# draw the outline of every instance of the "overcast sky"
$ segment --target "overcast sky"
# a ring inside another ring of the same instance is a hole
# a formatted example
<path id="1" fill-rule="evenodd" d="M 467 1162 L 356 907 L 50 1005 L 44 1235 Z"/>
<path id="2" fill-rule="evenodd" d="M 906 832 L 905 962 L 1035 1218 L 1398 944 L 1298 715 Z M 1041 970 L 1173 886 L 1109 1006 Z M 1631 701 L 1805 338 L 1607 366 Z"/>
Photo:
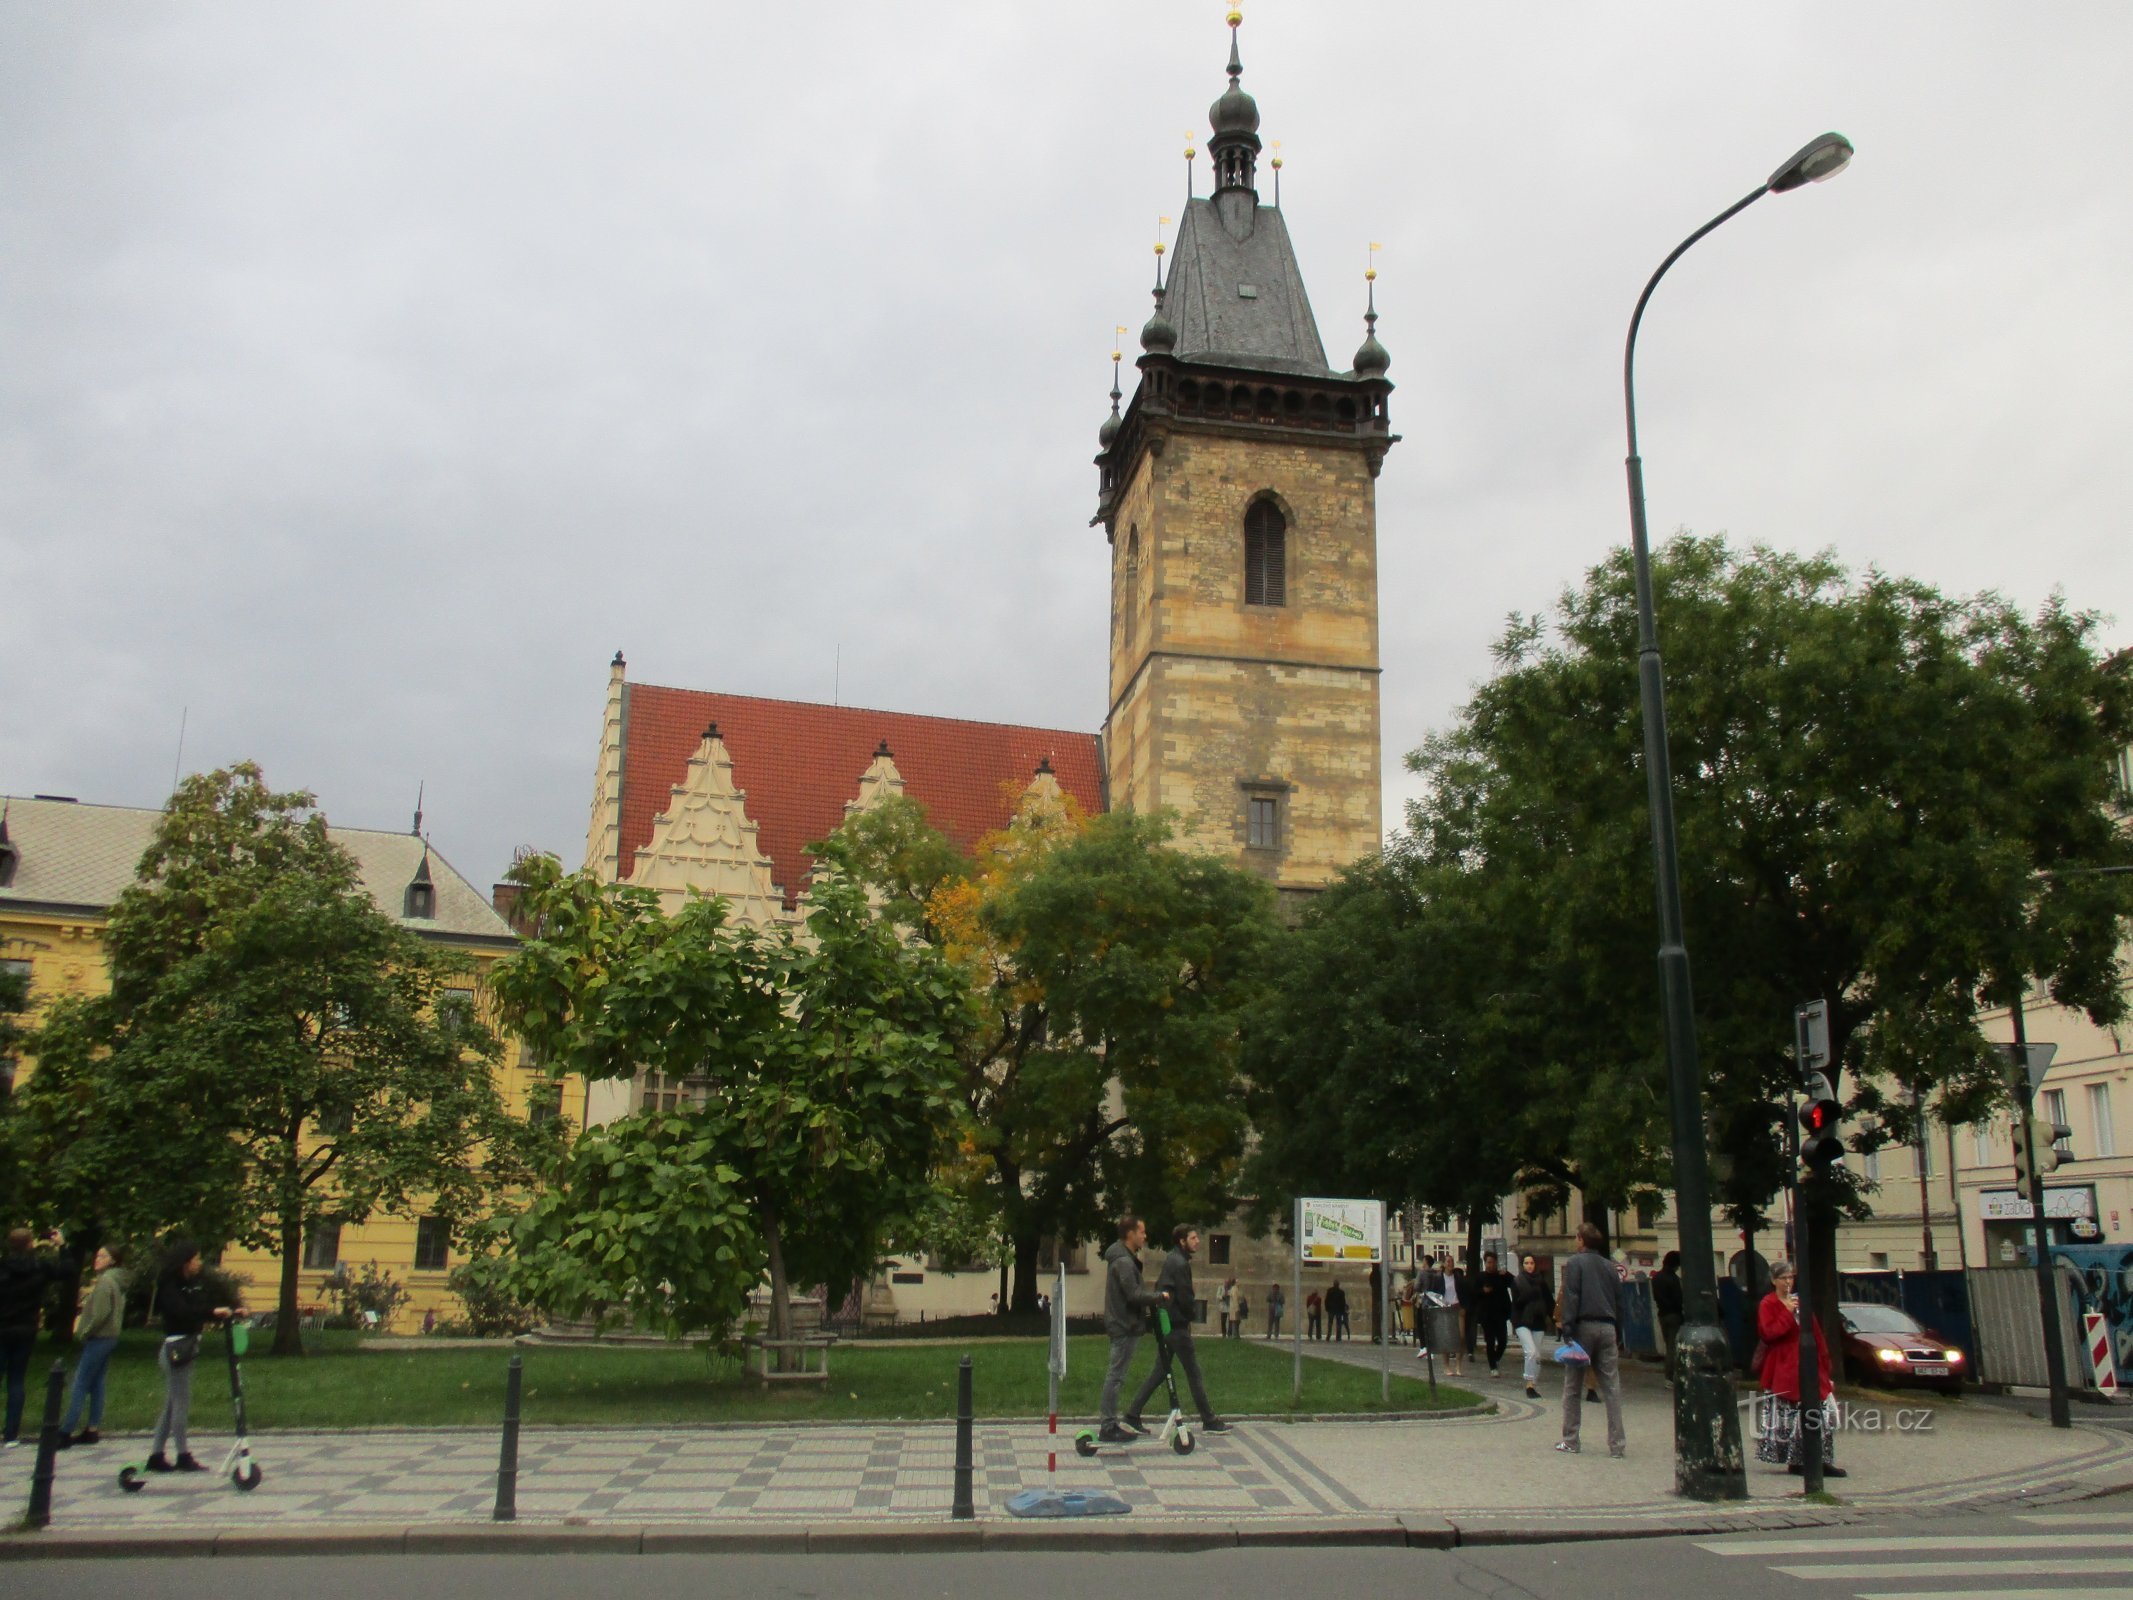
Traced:
<path id="1" fill-rule="evenodd" d="M 1206 0 L 856 4 L 9 3 L 0 31 L 0 789 L 153 806 L 169 791 L 183 716 L 188 770 L 251 756 L 345 825 L 406 827 L 420 781 L 437 847 L 482 885 L 525 843 L 580 855 L 609 657 L 620 647 L 638 680 L 1093 730 L 1105 710 L 1106 544 L 1090 518 L 1113 325 L 1145 320 L 1157 216 L 1178 213 L 1186 133 L 1200 144 L 1227 50 L 1221 7 Z M 1842 129 L 1860 154 L 1836 182 L 1761 202 L 1694 250 L 1655 298 L 1640 349 L 1640 411 L 1654 531 L 1688 526 L 2038 603 L 2057 588 L 2133 642 L 2133 93 L 2133 6 L 2098 4 L 1374 4 L 1261 0 L 1246 7 L 1243 77 L 1285 159 L 1282 197 L 1330 358 L 1343 367 L 1359 339 L 1366 243 L 1376 239 L 1398 445 L 1379 480 L 1387 821 L 1410 788 L 1399 759 L 1467 698 L 1507 611 L 1539 608 L 1626 535 L 1618 360 L 1635 293 L 1666 251 L 1819 132 Z"/>

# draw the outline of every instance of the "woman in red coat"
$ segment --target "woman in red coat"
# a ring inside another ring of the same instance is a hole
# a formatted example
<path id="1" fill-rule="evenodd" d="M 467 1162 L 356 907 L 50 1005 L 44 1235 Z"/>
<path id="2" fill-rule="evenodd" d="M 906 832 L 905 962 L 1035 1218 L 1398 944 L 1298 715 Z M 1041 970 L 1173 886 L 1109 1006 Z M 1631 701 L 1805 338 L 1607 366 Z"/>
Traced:
<path id="1" fill-rule="evenodd" d="M 1762 1391 L 1763 1432 L 1757 1448 L 1757 1459 L 1774 1464 L 1785 1463 L 1791 1473 L 1804 1474 L 1800 1372 L 1800 1328 L 1794 1266 L 1782 1261 L 1772 1268 L 1772 1289 L 1758 1309 L 1758 1331 L 1763 1351 L 1759 1376 Z M 1824 1476 L 1844 1477 L 1846 1472 L 1833 1464 L 1835 1422 L 1826 1339 L 1817 1337 L 1815 1353 L 1818 1366 L 1818 1392 L 1814 1400 L 1822 1412 L 1821 1442 Z"/>

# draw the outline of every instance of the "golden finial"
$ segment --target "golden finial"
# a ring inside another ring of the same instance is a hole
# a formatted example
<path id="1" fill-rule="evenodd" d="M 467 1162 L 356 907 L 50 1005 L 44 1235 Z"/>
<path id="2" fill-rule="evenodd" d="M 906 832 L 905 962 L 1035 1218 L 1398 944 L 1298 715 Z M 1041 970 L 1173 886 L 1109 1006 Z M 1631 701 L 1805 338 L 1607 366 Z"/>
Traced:
<path id="1" fill-rule="evenodd" d="M 1377 275 L 1374 263 L 1374 257 L 1376 252 L 1383 248 L 1381 244 L 1376 242 L 1370 242 L 1368 246 L 1369 256 L 1366 263 L 1366 281 L 1373 281 Z"/>
<path id="2" fill-rule="evenodd" d="M 1125 325 L 1114 325 L 1114 342 L 1122 341 L 1128 330 Z M 1115 348 L 1111 353 L 1111 358 L 1116 364 L 1122 360 L 1121 348 Z"/>
<path id="3" fill-rule="evenodd" d="M 1234 29 L 1240 25 L 1242 20 L 1241 9 L 1234 6 L 1227 13 L 1227 24 Z"/>
<path id="4" fill-rule="evenodd" d="M 1187 143 L 1184 152 L 1184 157 L 1190 162 L 1196 155 L 1196 132 L 1189 128 L 1185 135 Z"/>
<path id="5" fill-rule="evenodd" d="M 1278 171 L 1282 166 L 1282 158 L 1280 154 L 1281 146 L 1281 141 L 1276 140 L 1271 143 L 1272 152 L 1271 165 L 1273 169 Z"/>
<path id="6" fill-rule="evenodd" d="M 1154 245 L 1154 253 L 1159 257 L 1165 253 L 1167 247 L 1159 235 Z M 1159 216 L 1158 223 L 1159 231 L 1169 226 L 1172 220 L 1169 216 Z"/>

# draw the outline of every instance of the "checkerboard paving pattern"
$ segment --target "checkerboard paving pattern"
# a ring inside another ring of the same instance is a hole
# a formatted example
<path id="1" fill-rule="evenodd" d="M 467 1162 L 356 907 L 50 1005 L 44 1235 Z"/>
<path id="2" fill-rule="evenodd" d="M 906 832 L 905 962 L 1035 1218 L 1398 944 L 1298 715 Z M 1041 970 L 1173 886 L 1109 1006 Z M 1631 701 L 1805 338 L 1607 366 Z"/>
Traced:
<path id="1" fill-rule="evenodd" d="M 945 1519 L 953 1502 L 954 1427 L 856 1424 L 846 1429 L 530 1430 L 521 1437 L 516 1503 L 520 1521 L 675 1523 L 745 1519 L 811 1523 L 830 1517 Z M 146 1452 L 142 1439 L 119 1439 L 60 1455 L 53 1504 L 54 1528 L 262 1527 L 487 1521 L 494 1503 L 499 1439 L 487 1431 L 406 1431 L 367 1433 L 270 1433 L 253 1438 L 266 1477 L 258 1490 L 240 1494 L 221 1474 L 153 1475 L 139 1493 L 122 1492 L 116 1473 Z M 1244 1424 L 1226 1435 L 1200 1436 L 1194 1454 L 1180 1457 L 1154 1438 L 1086 1460 L 1073 1453 L 1071 1432 L 1049 1437 L 1041 1424 L 982 1424 L 975 1430 L 973 1488 L 979 1515 L 1002 1517 L 1012 1495 L 1047 1483 L 1047 1453 L 1059 1453 L 1053 1487 L 1116 1492 L 1141 1516 L 1189 1518 L 1321 1515 L 1357 1511 L 1361 1502 L 1280 1438 L 1280 1426 Z M 23 1447 L 0 1460 L 0 1506 L 18 1506 L 27 1498 L 35 1450 Z M 215 1441 L 195 1438 L 196 1454 L 212 1467 L 221 1460 Z"/>

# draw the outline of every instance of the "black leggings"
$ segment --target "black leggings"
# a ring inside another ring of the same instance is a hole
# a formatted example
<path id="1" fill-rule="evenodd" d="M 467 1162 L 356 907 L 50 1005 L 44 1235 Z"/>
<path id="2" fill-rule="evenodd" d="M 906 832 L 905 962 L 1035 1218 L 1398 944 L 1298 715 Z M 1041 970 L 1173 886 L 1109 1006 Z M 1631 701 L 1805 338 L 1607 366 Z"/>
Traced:
<path id="1" fill-rule="evenodd" d="M 1482 1325 L 1488 1363 L 1492 1371 L 1500 1364 L 1508 1343 L 1508 1324 L 1501 1320 L 1487 1320 Z"/>

